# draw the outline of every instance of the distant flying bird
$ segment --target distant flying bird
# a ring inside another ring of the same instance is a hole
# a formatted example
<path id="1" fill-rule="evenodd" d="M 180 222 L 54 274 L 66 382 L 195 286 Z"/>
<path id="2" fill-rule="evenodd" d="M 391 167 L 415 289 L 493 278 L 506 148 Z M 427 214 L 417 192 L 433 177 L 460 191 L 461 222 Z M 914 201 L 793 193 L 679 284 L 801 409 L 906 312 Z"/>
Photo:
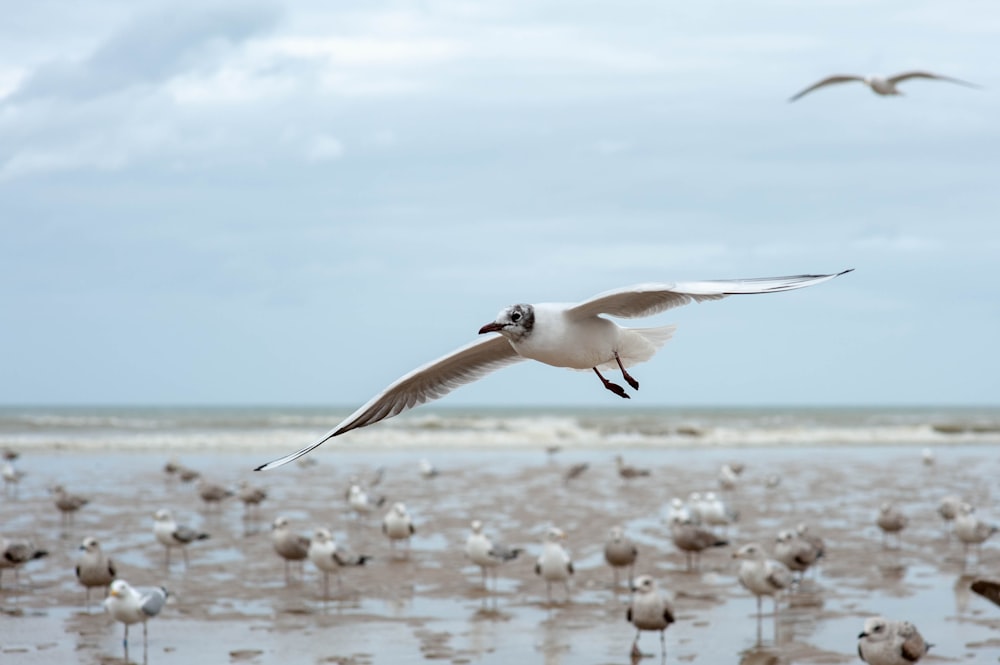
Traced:
<path id="1" fill-rule="evenodd" d="M 631 389 L 638 390 L 639 382 L 628 373 L 627 367 L 649 360 L 673 334 L 675 326 L 648 328 L 624 328 L 601 315 L 625 318 L 647 317 L 687 303 L 721 299 L 729 295 L 771 293 L 798 289 L 822 283 L 850 271 L 846 270 L 835 274 L 790 276 L 786 277 L 643 284 L 605 292 L 580 303 L 514 304 L 502 310 L 494 321 L 481 327 L 478 334 L 500 333 L 464 346 L 403 376 L 348 417 L 317 441 L 300 450 L 260 466 L 256 470 L 272 469 L 297 459 L 332 438 L 397 415 L 416 406 L 442 397 L 460 386 L 473 382 L 498 369 L 529 358 L 553 366 L 594 372 L 607 390 L 623 398 L 629 398 L 623 387 L 605 378 L 601 372 L 619 370 Z"/>
<path id="2" fill-rule="evenodd" d="M 793 96 L 788 101 L 793 102 L 807 94 L 822 87 L 835 84 L 855 81 L 864 83 L 875 93 L 881 96 L 898 96 L 904 94 L 897 89 L 897 84 L 910 79 L 920 78 L 947 81 L 968 87 L 979 88 L 977 85 L 957 79 L 924 71 L 908 71 L 889 77 L 874 75 L 863 76 L 857 75 L 832 75 L 817 82 Z"/>

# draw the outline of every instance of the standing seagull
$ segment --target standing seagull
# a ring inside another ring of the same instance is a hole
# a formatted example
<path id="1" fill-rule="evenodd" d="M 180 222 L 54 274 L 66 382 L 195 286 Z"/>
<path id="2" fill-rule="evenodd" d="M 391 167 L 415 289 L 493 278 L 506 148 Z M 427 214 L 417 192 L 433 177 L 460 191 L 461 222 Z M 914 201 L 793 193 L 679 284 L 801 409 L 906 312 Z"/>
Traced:
<path id="1" fill-rule="evenodd" d="M 37 548 L 32 541 L 22 539 L 10 540 L 0 536 L 0 587 L 2 587 L 2 574 L 5 569 L 13 568 L 15 578 L 15 585 L 17 587 L 20 567 L 29 562 L 48 556 L 48 551 Z"/>
<path id="2" fill-rule="evenodd" d="M 128 651 L 128 629 L 131 624 L 142 623 L 143 627 L 144 654 L 147 647 L 147 620 L 159 614 L 166 601 L 168 594 L 167 590 L 162 587 L 143 589 L 136 589 L 132 587 L 124 580 L 116 580 L 111 585 L 108 596 L 104 602 L 105 607 L 112 619 L 124 624 L 124 636 L 123 641 L 126 663 L 129 662 Z M 144 657 L 143 661 L 148 660 Z"/>
<path id="3" fill-rule="evenodd" d="M 817 82 L 793 96 L 787 101 L 792 102 L 817 89 L 830 85 L 848 82 L 860 82 L 866 85 L 875 93 L 881 96 L 899 96 L 904 94 L 897 89 L 897 84 L 910 79 L 920 78 L 946 81 L 973 88 L 978 88 L 979 86 L 961 80 L 924 71 L 908 71 L 888 77 L 873 75 L 862 76 L 858 75 L 832 75 Z"/>
<path id="4" fill-rule="evenodd" d="M 617 593 L 619 568 L 628 568 L 628 586 L 632 586 L 632 576 L 638 553 L 636 544 L 624 535 L 624 530 L 619 526 L 615 526 L 610 529 L 609 538 L 604 547 L 604 554 L 605 560 L 612 568 L 614 576 L 613 587 Z"/>
<path id="5" fill-rule="evenodd" d="M 900 622 L 888 620 L 882 617 L 871 617 L 865 620 L 862 632 L 858 635 L 858 653 L 861 659 L 870 665 L 909 665 L 918 661 L 924 656 L 932 645 L 926 643 L 913 624 L 906 621 Z"/>
<path id="6" fill-rule="evenodd" d="M 676 547 L 685 553 L 686 563 L 686 570 L 692 571 L 692 560 L 696 568 L 700 567 L 700 555 L 703 550 L 714 547 L 722 547 L 728 545 L 728 541 L 716 535 L 713 531 L 699 526 L 693 522 L 691 517 L 686 518 L 678 514 L 671 518 L 670 528 L 672 541 Z"/>
<path id="7" fill-rule="evenodd" d="M 403 503 L 397 501 L 383 518 L 382 531 L 389 539 L 391 549 L 395 553 L 395 544 L 397 540 L 406 540 L 406 554 L 408 557 L 410 545 L 410 538 L 416 531 L 411 519 Z"/>
<path id="8" fill-rule="evenodd" d="M 890 534 L 895 534 L 897 542 L 897 546 L 901 546 L 901 533 L 908 523 L 908 518 L 902 513 L 900 509 L 888 502 L 885 502 L 880 505 L 879 513 L 876 519 L 876 523 L 882 532 L 883 536 L 883 547 L 888 547 L 888 543 L 887 539 Z"/>
<path id="9" fill-rule="evenodd" d="M 525 359 L 532 359 L 552 366 L 593 371 L 606 389 L 623 398 L 630 398 L 623 388 L 604 377 L 600 371 L 619 370 L 628 384 L 637 391 L 639 384 L 627 371 L 627 367 L 649 360 L 674 333 L 674 326 L 651 328 L 623 328 L 600 314 L 623 318 L 647 317 L 684 304 L 720 299 L 729 295 L 771 293 L 802 288 L 822 283 L 850 271 L 835 274 L 746 279 L 643 284 L 605 292 L 581 303 L 514 304 L 501 311 L 494 321 L 483 326 L 479 334 L 495 332 L 499 334 L 469 344 L 406 374 L 349 416 L 317 441 L 300 450 L 260 466 L 256 470 L 271 469 L 295 460 L 332 438 L 396 415 L 416 406 L 441 397 L 462 385 L 478 380 L 491 372 Z"/>
<path id="10" fill-rule="evenodd" d="M 316 528 L 313 538 L 309 542 L 307 555 L 309 559 L 323 574 L 324 599 L 329 598 L 329 573 L 333 572 L 337 574 L 338 588 L 341 582 L 340 573 L 340 567 L 363 566 L 372 558 L 366 555 L 352 555 L 341 551 L 329 530 L 325 528 Z"/>
<path id="11" fill-rule="evenodd" d="M 643 630 L 652 630 L 659 631 L 660 635 L 662 659 L 666 658 L 665 636 L 664 632 L 669 625 L 675 621 L 673 608 L 670 602 L 662 596 L 654 579 L 646 574 L 638 577 L 632 587 L 633 595 L 630 605 L 626 613 L 627 620 L 634 625 L 637 630 L 636 636 L 632 647 L 632 657 L 642 657 L 638 647 L 639 638 Z"/>
<path id="12" fill-rule="evenodd" d="M 79 548 L 81 552 L 77 560 L 75 571 L 78 580 L 86 589 L 86 602 L 88 613 L 90 608 L 89 595 L 91 588 L 96 587 L 105 588 L 115 580 L 117 573 L 114 562 L 104 554 L 97 539 L 93 537 L 86 537 Z"/>
<path id="13" fill-rule="evenodd" d="M 775 630 L 777 632 L 778 595 L 784 590 L 790 588 L 792 581 L 792 575 L 788 568 L 780 562 L 769 558 L 759 544 L 752 543 L 743 546 L 731 555 L 735 558 L 741 560 L 738 576 L 740 584 L 756 597 L 758 629 L 759 636 L 762 608 L 762 596 L 767 595 L 772 597 L 774 602 Z"/>
<path id="14" fill-rule="evenodd" d="M 506 562 L 516 559 L 520 554 L 522 550 L 491 541 L 491 539 L 483 533 L 483 523 L 479 520 L 473 520 L 470 525 L 471 531 L 465 545 L 465 554 L 467 558 L 481 569 L 483 588 L 488 590 L 488 570 L 493 570 L 494 590 L 496 587 L 496 568 Z"/>
<path id="15" fill-rule="evenodd" d="M 65 526 L 72 525 L 75 513 L 81 508 L 89 503 L 89 499 L 85 497 L 68 493 L 62 485 L 57 485 L 51 488 L 51 490 L 55 497 L 55 504 L 60 513 L 61 524 Z"/>
<path id="16" fill-rule="evenodd" d="M 547 531 L 542 553 L 536 562 L 535 569 L 536 574 L 541 576 L 546 582 L 547 588 L 547 600 L 552 603 L 551 586 L 553 582 L 562 582 L 566 592 L 566 599 L 569 600 L 569 588 L 568 581 L 570 576 L 574 574 L 574 567 L 569 555 L 559 542 L 566 539 L 565 532 L 556 527 L 552 527 Z"/>
<path id="17" fill-rule="evenodd" d="M 177 525 L 169 510 L 161 509 L 154 514 L 154 533 L 158 541 L 166 547 L 166 558 L 165 565 L 168 569 L 170 565 L 170 550 L 174 547 L 180 547 L 183 554 L 185 569 L 188 565 L 187 546 L 193 542 L 210 538 L 209 534 L 197 531 L 187 526 Z"/>
<path id="18" fill-rule="evenodd" d="M 290 580 L 290 562 L 304 562 L 308 555 L 310 547 L 310 538 L 294 533 L 289 526 L 289 520 L 283 516 L 279 516 L 272 522 L 272 544 L 275 551 L 284 561 L 286 585 Z"/>

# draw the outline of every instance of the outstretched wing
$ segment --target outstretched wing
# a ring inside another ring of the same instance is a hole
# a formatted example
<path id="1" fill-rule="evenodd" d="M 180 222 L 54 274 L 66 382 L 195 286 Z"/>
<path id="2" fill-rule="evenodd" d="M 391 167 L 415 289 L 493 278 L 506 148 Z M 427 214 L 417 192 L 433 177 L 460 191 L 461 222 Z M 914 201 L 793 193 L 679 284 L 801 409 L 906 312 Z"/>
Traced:
<path id="1" fill-rule="evenodd" d="M 819 88 L 829 85 L 854 81 L 864 81 L 864 77 L 857 75 L 832 75 L 817 82 L 789 98 L 788 102 L 793 102 L 807 94 Z"/>
<path id="2" fill-rule="evenodd" d="M 675 307 L 690 303 L 721 299 L 729 295 L 770 293 L 798 289 L 821 283 L 853 270 L 849 269 L 839 273 L 824 275 L 804 275 L 769 278 L 758 278 L 735 280 L 715 280 L 654 284 L 642 284 L 606 292 L 598 295 L 567 310 L 567 315 L 576 318 L 585 318 L 602 314 L 625 318 L 635 318 L 653 315 Z"/>
<path id="3" fill-rule="evenodd" d="M 925 79 L 942 80 L 973 88 L 979 88 L 980 86 L 962 80 L 925 71 L 909 71 L 897 74 L 887 79 L 890 83 L 895 84 L 906 80 L 918 78 Z"/>
<path id="4" fill-rule="evenodd" d="M 522 360 L 503 336 L 492 336 L 471 343 L 445 356 L 420 367 L 402 377 L 353 413 L 317 441 L 298 451 L 258 467 L 257 471 L 272 469 L 297 459 L 332 438 L 361 427 L 367 426 L 399 414 L 418 405 L 441 398 L 458 387 L 473 382 L 498 369 Z"/>

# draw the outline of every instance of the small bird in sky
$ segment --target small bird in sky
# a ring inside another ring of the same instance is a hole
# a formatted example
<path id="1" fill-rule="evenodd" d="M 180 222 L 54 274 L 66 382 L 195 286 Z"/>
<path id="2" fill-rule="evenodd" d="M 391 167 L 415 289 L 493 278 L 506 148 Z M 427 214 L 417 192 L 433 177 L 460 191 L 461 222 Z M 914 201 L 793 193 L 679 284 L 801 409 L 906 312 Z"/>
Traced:
<path id="1" fill-rule="evenodd" d="M 813 91 L 826 86 L 849 82 L 860 82 L 866 85 L 875 93 L 881 96 L 898 96 L 902 95 L 897 86 L 901 82 L 912 79 L 928 79 L 945 81 L 977 89 L 979 86 L 962 80 L 925 71 L 907 71 L 888 77 L 884 77 L 877 75 L 869 75 L 865 76 L 849 74 L 838 74 L 827 77 L 817 82 L 789 98 L 788 102 L 793 102 Z"/>
<path id="2" fill-rule="evenodd" d="M 605 292 L 580 303 L 514 304 L 502 310 L 493 321 L 481 327 L 478 334 L 499 333 L 473 342 L 406 374 L 353 413 L 318 440 L 303 449 L 257 467 L 257 471 L 275 468 L 295 460 L 332 438 L 397 415 L 416 406 L 442 397 L 458 387 L 473 382 L 498 369 L 529 358 L 553 366 L 594 372 L 607 390 L 622 398 L 631 398 L 624 388 L 606 378 L 601 372 L 619 370 L 632 390 L 638 390 L 640 384 L 626 369 L 650 359 L 673 334 L 676 327 L 624 328 L 602 315 L 624 318 L 647 317 L 688 303 L 722 299 L 728 295 L 773 293 L 798 289 L 819 284 L 851 271 L 849 269 L 835 274 L 643 284 Z"/>

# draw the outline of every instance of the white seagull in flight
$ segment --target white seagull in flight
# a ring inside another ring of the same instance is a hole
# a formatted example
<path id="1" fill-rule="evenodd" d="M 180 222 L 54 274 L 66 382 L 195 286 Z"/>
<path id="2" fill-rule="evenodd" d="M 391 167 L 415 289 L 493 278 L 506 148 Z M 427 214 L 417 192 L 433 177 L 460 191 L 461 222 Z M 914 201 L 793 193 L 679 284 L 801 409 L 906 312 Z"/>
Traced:
<path id="1" fill-rule="evenodd" d="M 897 84 L 910 79 L 920 78 L 946 81 L 973 88 L 980 87 L 974 84 L 954 78 L 924 71 L 907 71 L 888 77 L 873 75 L 864 76 L 848 74 L 839 74 L 826 77 L 791 97 L 788 101 L 793 102 L 807 94 L 819 88 L 835 84 L 855 81 L 864 83 L 875 93 L 881 96 L 896 96 L 904 94 L 897 89 Z"/>
<path id="2" fill-rule="evenodd" d="M 729 295 L 769 293 L 798 289 L 824 282 L 846 273 L 849 269 L 836 274 L 791 276 L 785 277 L 642 284 L 605 292 L 580 303 L 514 304 L 502 310 L 494 321 L 483 326 L 478 333 L 500 333 L 473 342 L 406 374 L 369 401 L 318 440 L 303 449 L 257 467 L 257 471 L 275 468 L 297 459 L 332 438 L 396 415 L 421 404 L 440 398 L 460 386 L 473 382 L 498 369 L 526 359 L 532 359 L 552 366 L 594 371 L 606 389 L 623 398 L 629 398 L 623 387 L 605 378 L 600 370 L 620 370 L 626 382 L 636 391 L 640 384 L 628 373 L 627 368 L 650 359 L 673 334 L 674 326 L 651 328 L 623 328 L 600 314 L 623 318 L 636 318 L 650 316 L 687 303 L 721 299 Z"/>

